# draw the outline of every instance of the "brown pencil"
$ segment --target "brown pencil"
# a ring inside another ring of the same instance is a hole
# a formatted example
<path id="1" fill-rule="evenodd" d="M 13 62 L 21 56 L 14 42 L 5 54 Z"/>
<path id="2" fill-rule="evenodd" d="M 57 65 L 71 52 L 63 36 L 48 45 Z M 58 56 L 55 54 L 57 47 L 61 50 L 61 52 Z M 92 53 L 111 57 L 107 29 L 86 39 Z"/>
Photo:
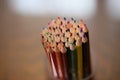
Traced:
<path id="1" fill-rule="evenodd" d="M 65 80 L 64 71 L 63 70 L 65 69 L 63 69 L 62 56 L 60 52 L 55 52 L 57 63 L 57 70 L 59 74 L 59 79 L 61 80 Z"/>
<path id="2" fill-rule="evenodd" d="M 63 72 L 64 71 L 65 80 L 68 80 L 68 63 L 67 54 L 67 50 L 62 42 L 58 44 L 61 44 L 59 45 L 62 56 L 63 70 L 64 68 Z"/>

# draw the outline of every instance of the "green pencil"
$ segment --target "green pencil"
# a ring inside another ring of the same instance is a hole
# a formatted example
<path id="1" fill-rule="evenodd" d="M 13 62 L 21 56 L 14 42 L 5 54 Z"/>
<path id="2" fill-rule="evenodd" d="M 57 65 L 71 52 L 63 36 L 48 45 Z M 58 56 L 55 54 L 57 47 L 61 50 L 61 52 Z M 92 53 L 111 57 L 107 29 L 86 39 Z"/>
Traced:
<path id="1" fill-rule="evenodd" d="M 69 80 L 78 80 L 77 71 L 77 49 L 73 49 L 71 50 L 72 45 L 70 48 L 67 48 L 68 58 L 68 62 L 69 70 L 68 68 L 69 72 Z"/>

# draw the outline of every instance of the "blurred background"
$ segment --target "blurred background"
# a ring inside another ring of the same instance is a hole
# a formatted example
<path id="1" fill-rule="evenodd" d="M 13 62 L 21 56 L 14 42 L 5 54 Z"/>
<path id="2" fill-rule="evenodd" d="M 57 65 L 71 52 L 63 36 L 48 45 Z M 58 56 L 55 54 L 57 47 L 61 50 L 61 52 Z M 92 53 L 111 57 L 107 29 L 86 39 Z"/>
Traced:
<path id="1" fill-rule="evenodd" d="M 52 19 L 58 17 L 56 16 L 67 17 L 72 17 L 78 20 L 81 18 L 84 20 L 88 27 L 90 35 L 91 58 L 92 62 L 92 66 L 94 74 L 94 76 L 92 80 L 120 80 L 120 26 L 120 0 L 0 0 L 0 80 L 52 80 L 51 68 L 50 68 L 48 60 L 40 41 L 40 37 L 41 27 L 46 27 L 47 23 Z"/>

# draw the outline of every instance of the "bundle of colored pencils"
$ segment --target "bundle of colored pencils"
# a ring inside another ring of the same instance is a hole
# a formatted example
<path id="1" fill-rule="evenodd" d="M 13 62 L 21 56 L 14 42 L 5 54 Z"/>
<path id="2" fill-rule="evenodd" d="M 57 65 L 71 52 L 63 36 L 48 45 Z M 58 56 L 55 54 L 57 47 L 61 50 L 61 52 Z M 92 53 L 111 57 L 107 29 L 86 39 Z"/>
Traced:
<path id="1" fill-rule="evenodd" d="M 91 74 L 91 68 L 90 57 L 89 40 L 89 35 L 88 30 L 86 26 L 86 24 L 84 24 L 83 20 L 81 20 L 77 23 L 72 17 L 70 20 L 68 20 L 64 17 L 63 19 L 59 17 L 55 20 L 55 19 L 48 23 L 47 27 L 42 30 L 41 35 L 41 41 L 43 45 L 49 60 L 51 66 L 53 71 L 53 74 L 56 80 L 82 80 L 87 77 Z"/>

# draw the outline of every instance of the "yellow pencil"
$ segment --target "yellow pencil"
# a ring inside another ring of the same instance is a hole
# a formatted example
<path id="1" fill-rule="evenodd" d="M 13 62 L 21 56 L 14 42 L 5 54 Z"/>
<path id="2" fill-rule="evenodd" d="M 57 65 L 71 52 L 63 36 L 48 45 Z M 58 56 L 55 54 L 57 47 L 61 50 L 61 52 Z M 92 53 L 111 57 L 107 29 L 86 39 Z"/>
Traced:
<path id="1" fill-rule="evenodd" d="M 77 55 L 78 59 L 77 57 L 78 61 L 77 60 L 78 64 L 78 79 L 81 80 L 83 76 L 82 72 L 83 74 L 82 65 L 83 67 L 82 62 L 82 46 L 78 46 L 76 47 L 77 51 Z"/>

